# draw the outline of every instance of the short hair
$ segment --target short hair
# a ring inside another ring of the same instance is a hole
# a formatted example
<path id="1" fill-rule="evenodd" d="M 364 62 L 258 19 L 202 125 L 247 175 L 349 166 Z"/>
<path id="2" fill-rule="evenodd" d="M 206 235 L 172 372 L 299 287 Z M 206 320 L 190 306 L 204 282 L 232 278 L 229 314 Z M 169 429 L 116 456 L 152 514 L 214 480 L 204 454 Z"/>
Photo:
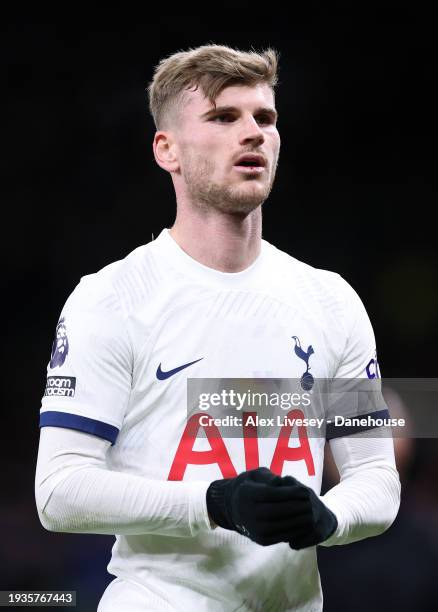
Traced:
<path id="1" fill-rule="evenodd" d="M 243 51 L 222 45 L 210 44 L 175 53 L 161 60 L 155 69 L 153 78 L 147 88 L 149 99 L 149 107 L 157 130 L 165 129 L 171 116 L 182 103 L 185 90 L 199 87 L 215 108 L 215 100 L 224 88 L 233 85 L 255 85 L 259 83 L 267 83 L 273 91 L 278 82 L 277 76 L 279 55 L 278 51 L 270 47 L 261 52 L 251 51 Z"/>

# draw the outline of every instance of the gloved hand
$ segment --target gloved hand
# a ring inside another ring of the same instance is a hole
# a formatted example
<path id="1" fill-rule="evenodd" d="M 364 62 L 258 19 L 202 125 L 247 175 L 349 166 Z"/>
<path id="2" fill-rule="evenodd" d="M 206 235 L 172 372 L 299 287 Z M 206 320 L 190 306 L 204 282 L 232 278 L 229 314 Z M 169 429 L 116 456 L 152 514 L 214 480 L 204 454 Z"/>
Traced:
<path id="1" fill-rule="evenodd" d="M 311 519 L 308 512 L 309 504 L 309 499 L 297 486 L 295 479 L 287 480 L 291 477 L 279 477 L 266 468 L 262 467 L 244 472 L 234 478 L 218 480 L 211 483 L 207 491 L 207 508 L 211 519 L 221 527 L 239 532 L 259 544 L 265 546 L 281 542 L 294 542 L 297 535 L 307 534 L 311 526 Z"/>
<path id="2" fill-rule="evenodd" d="M 282 486 L 288 487 L 290 494 L 290 499 L 295 501 L 294 509 L 290 517 L 291 524 L 295 526 L 295 531 L 289 542 L 291 548 L 297 550 L 320 544 L 330 537 L 339 525 L 335 515 L 319 498 L 311 488 L 303 484 L 291 476 L 287 476 L 282 479 Z"/>

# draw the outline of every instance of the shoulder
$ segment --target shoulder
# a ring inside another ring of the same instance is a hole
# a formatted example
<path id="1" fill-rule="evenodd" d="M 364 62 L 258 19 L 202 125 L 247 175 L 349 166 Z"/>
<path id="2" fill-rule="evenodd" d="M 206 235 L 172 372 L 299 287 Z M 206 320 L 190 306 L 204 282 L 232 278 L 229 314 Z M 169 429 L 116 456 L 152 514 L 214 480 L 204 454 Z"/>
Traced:
<path id="1" fill-rule="evenodd" d="M 65 304 L 65 308 L 91 311 L 109 314 L 120 315 L 123 319 L 138 301 L 144 299 L 151 290 L 155 279 L 152 262 L 153 258 L 151 244 L 146 244 L 138 247 L 122 259 L 109 264 L 94 273 L 83 275 Z"/>
<path id="2" fill-rule="evenodd" d="M 271 258 L 271 264 L 275 268 L 277 276 L 283 284 L 299 294 L 303 299 L 308 299 L 321 305 L 326 309 L 343 310 L 353 301 L 358 300 L 358 295 L 351 285 L 337 272 L 317 268 L 298 259 L 266 242 Z"/>

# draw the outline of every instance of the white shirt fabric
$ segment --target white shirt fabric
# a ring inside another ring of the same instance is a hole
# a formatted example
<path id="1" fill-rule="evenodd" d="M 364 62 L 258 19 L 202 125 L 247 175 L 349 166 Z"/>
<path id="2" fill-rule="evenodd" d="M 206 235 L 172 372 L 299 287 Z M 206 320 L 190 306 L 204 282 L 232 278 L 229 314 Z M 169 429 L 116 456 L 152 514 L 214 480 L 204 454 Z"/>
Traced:
<path id="1" fill-rule="evenodd" d="M 323 608 L 315 547 L 295 552 L 286 544 L 263 547 L 234 532 L 210 526 L 204 495 L 210 482 L 255 467 L 241 438 L 225 439 L 222 457 L 209 456 L 207 440 L 192 448 L 203 459 L 181 464 L 187 413 L 186 396 L 187 378 L 301 378 L 307 364 L 294 353 L 294 336 L 314 350 L 308 361 L 313 378 L 357 378 L 378 376 L 373 330 L 363 306 L 355 291 L 337 274 L 312 268 L 263 241 L 260 255 L 250 267 L 240 273 L 222 273 L 194 261 L 164 229 L 156 240 L 94 274 L 83 278 L 63 307 L 48 369 L 48 383 L 41 407 L 41 437 L 36 479 L 36 499 L 41 521 L 46 528 L 61 531 L 117 534 L 108 570 L 119 579 L 109 586 L 98 609 L 104 612 L 111 610 L 189 609 L 206 610 L 286 610 L 315 611 Z M 400 486 L 394 460 L 392 439 L 373 437 L 366 435 L 333 438 L 330 443 L 342 480 L 322 498 L 338 517 L 338 529 L 324 545 L 342 544 L 383 532 L 393 521 L 398 510 Z M 320 494 L 325 438 L 308 438 L 310 458 L 283 462 L 281 474 L 294 476 Z M 275 438 L 258 439 L 259 465 L 271 467 L 275 451 Z M 159 371 L 168 373 L 159 381 Z"/>

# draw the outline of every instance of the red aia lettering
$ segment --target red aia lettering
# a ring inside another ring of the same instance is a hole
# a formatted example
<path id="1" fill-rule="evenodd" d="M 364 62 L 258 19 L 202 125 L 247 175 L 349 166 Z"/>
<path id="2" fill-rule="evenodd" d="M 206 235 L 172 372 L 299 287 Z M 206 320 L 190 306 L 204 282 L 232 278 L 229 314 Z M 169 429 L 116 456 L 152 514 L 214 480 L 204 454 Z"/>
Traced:
<path id="1" fill-rule="evenodd" d="M 183 433 L 169 473 L 168 480 L 183 480 L 187 465 L 207 465 L 216 463 L 219 467 L 224 478 L 230 478 L 238 476 L 217 426 L 213 424 L 203 426 L 199 421 L 204 412 L 192 416 L 189 420 Z M 289 442 L 292 430 L 292 425 L 286 424 L 281 427 L 270 468 L 272 472 L 281 475 L 285 461 L 297 461 L 304 460 L 309 475 L 314 475 L 315 471 L 313 459 L 307 435 L 307 428 L 303 425 L 298 426 L 298 432 L 299 446 L 290 447 Z M 247 423 L 249 416 L 255 417 L 256 413 L 243 412 L 243 436 L 246 470 L 259 468 L 259 453 L 257 433 L 257 427 Z M 193 447 L 200 427 L 203 428 L 212 449 L 204 451 L 195 451 Z M 293 409 L 287 415 L 286 423 L 293 422 L 293 419 L 304 419 L 304 413 L 298 409 Z"/>

